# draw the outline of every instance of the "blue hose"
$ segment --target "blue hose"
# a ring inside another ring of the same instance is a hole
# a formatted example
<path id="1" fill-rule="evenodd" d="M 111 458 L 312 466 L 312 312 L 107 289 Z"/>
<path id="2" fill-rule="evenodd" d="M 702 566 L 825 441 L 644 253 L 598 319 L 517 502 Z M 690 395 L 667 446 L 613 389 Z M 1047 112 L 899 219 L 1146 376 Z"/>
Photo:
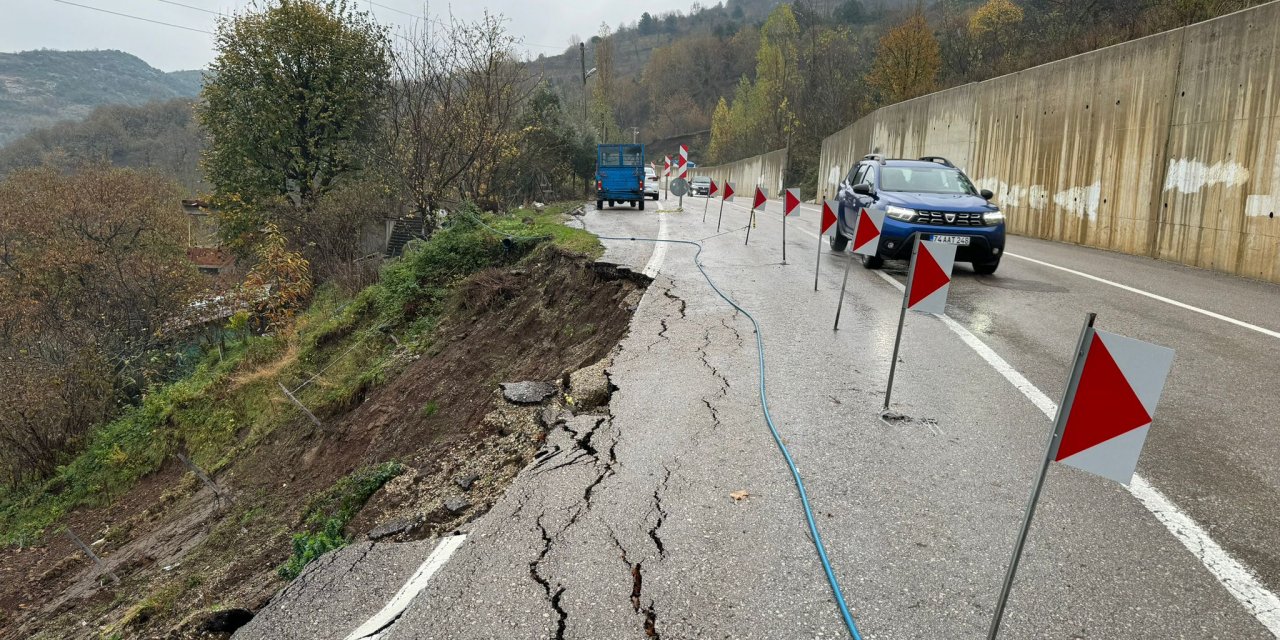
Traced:
<path id="1" fill-rule="evenodd" d="M 713 290 L 724 300 L 750 320 L 754 328 L 758 353 L 759 393 L 766 423 L 790 470 L 799 494 L 809 529 L 820 560 L 848 631 L 854 640 L 863 640 L 849 610 L 830 563 L 820 534 L 818 530 L 804 484 L 794 460 L 782 440 L 770 414 L 766 391 L 764 348 L 759 323 L 750 313 L 719 289 L 704 268 L 699 258 L 703 248 L 701 243 L 692 241 L 631 237 L 597 236 L 603 240 L 661 242 L 692 245 L 698 248 L 694 256 L 695 264 Z"/>

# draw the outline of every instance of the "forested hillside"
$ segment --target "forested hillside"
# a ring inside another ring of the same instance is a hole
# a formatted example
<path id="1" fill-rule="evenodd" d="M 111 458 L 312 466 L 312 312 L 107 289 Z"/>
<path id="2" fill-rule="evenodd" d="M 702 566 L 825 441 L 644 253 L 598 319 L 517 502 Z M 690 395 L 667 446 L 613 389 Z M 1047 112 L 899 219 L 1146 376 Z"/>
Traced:
<path id="1" fill-rule="evenodd" d="M 192 100 L 185 97 L 137 106 L 113 105 L 97 107 L 83 121 L 63 123 L 34 130 L 0 147 L 0 178 L 20 168 L 50 165 L 62 169 L 73 169 L 87 163 L 102 162 L 121 167 L 155 169 L 173 178 L 192 195 L 207 189 L 199 165 L 199 155 L 202 148 L 202 134 L 194 118 Z"/>
<path id="2" fill-rule="evenodd" d="M 16 53 L 0 53 L 0 145 L 34 129 L 66 120 L 78 120 L 87 116 L 97 106 L 113 104 L 138 105 L 153 101 L 196 96 L 200 89 L 202 74 L 198 71 L 162 72 L 134 56 L 120 51 L 59 51 L 41 50 Z"/>
<path id="3" fill-rule="evenodd" d="M 559 56 L 542 58 L 531 64 L 562 97 L 581 126 L 613 141 L 631 140 L 638 130 L 638 140 L 651 143 L 650 156 L 672 152 L 679 143 L 689 143 L 693 159 L 703 164 L 730 161 L 784 147 L 790 148 L 789 182 L 812 188 L 817 154 L 822 138 L 878 107 L 964 83 L 978 81 L 1246 8 L 1258 0 L 1102 0 L 1084 3 L 1055 0 L 941 0 L 929 3 L 865 0 L 799 0 L 789 3 L 737 1 L 706 7 L 695 5 L 688 14 L 642 15 L 615 30 L 605 25 L 585 43 L 586 84 L 576 47 Z"/>

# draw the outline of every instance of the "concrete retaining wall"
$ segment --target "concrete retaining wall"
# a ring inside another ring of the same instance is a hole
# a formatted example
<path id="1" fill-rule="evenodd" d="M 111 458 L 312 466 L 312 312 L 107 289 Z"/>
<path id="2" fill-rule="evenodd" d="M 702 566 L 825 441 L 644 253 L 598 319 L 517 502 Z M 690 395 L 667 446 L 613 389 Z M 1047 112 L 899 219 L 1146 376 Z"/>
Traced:
<path id="1" fill-rule="evenodd" d="M 819 192 L 831 197 L 852 164 L 873 151 L 891 157 L 946 156 L 966 171 L 980 187 L 994 191 L 1014 233 L 1149 256 L 1280 283 L 1280 2 L 1273 2 L 1221 18 L 1118 45 L 994 79 L 939 92 L 877 110 L 824 140 L 820 161 Z"/>
<path id="2" fill-rule="evenodd" d="M 787 149 L 781 149 L 727 164 L 710 167 L 698 167 L 690 171 L 690 177 L 699 176 L 708 176 L 718 184 L 728 181 L 733 182 L 737 193 L 745 197 L 750 197 L 753 187 L 761 186 L 768 198 L 777 198 L 784 188 L 783 182 L 787 166 Z"/>

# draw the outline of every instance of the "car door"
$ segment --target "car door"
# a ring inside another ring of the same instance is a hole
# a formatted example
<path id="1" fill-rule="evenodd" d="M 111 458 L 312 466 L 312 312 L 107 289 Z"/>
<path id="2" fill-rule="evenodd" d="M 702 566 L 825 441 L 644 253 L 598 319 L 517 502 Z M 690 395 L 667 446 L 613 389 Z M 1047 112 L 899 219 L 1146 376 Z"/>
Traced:
<path id="1" fill-rule="evenodd" d="M 856 218 L 854 217 L 860 206 L 859 197 L 853 190 L 853 186 L 860 183 L 864 178 L 870 165 L 860 163 L 853 168 L 847 178 L 840 186 L 839 197 L 838 225 L 842 234 L 851 236 Z"/>

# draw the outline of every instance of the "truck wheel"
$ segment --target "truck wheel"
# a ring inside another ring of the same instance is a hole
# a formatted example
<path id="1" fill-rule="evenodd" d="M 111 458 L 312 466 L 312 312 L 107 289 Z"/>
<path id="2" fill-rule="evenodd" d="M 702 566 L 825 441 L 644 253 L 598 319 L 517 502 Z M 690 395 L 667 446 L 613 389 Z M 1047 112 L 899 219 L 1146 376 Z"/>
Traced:
<path id="1" fill-rule="evenodd" d="M 833 232 L 829 237 L 829 245 L 831 250 L 839 252 L 846 249 L 848 242 L 848 238 L 844 236 L 840 233 L 838 225 L 837 224 Z"/>
<path id="2" fill-rule="evenodd" d="M 638 209 L 642 211 L 645 210 L 645 203 L 644 199 L 641 199 L 638 203 Z"/>
<path id="3" fill-rule="evenodd" d="M 596 203 L 596 210 L 601 210 L 603 207 L 603 201 L 601 200 L 597 200 Z"/>

